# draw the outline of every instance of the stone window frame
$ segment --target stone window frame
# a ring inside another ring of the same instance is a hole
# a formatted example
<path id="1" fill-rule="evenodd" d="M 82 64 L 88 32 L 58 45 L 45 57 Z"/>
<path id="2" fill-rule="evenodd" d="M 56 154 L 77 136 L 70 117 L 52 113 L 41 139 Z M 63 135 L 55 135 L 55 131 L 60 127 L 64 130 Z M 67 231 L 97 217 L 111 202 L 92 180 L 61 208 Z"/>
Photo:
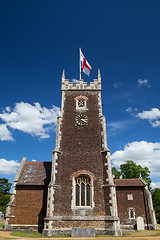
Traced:
<path id="1" fill-rule="evenodd" d="M 129 209 L 129 219 L 135 219 L 135 209 L 131 207 Z M 133 211 L 133 217 L 131 217 L 131 211 Z"/>
<path id="2" fill-rule="evenodd" d="M 76 101 L 76 109 L 77 111 L 81 111 L 88 110 L 87 108 L 87 104 L 88 98 L 85 96 L 78 96 L 73 99 Z M 83 100 L 85 104 L 83 105 L 85 106 L 79 106 L 78 102 L 79 104 L 79 100 L 80 101 Z"/>
<path id="3" fill-rule="evenodd" d="M 91 207 L 91 195 L 92 197 L 91 190 L 91 178 L 87 175 L 80 175 L 75 178 L 75 206 L 78 207 Z M 82 192 L 83 192 L 83 196 L 82 197 Z M 77 200 L 77 196 L 78 194 L 78 198 Z M 88 186 L 88 190 L 87 188 Z M 83 191 L 82 190 L 83 188 Z"/>
<path id="4" fill-rule="evenodd" d="M 79 171 L 72 174 L 70 179 L 72 180 L 72 195 L 71 208 L 74 209 L 93 209 L 95 205 L 94 202 L 94 186 L 93 181 L 95 180 L 95 176 L 91 172 L 84 170 L 79 170 Z M 91 185 L 90 192 L 90 202 L 91 202 L 90 206 L 76 206 L 76 185 L 75 183 L 77 178 L 81 176 L 85 176 L 89 178 L 90 178 L 90 187 Z"/>
<path id="5" fill-rule="evenodd" d="M 129 201 L 133 200 L 133 194 L 128 194 L 127 197 L 128 202 Z"/>

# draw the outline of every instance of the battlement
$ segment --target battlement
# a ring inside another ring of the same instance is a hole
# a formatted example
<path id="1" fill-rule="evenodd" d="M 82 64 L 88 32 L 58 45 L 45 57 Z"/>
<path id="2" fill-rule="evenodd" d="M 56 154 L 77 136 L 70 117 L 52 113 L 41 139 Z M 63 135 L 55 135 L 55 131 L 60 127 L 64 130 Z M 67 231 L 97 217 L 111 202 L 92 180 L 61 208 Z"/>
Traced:
<path id="1" fill-rule="evenodd" d="M 69 90 L 96 90 L 101 91 L 101 79 L 100 70 L 98 70 L 98 79 L 94 79 L 92 83 L 91 81 L 88 85 L 86 81 L 85 83 L 83 79 L 78 80 L 76 83 L 74 83 L 69 81 L 69 79 L 65 79 L 65 73 L 63 69 L 62 80 L 62 84 L 61 89 L 62 91 Z"/>

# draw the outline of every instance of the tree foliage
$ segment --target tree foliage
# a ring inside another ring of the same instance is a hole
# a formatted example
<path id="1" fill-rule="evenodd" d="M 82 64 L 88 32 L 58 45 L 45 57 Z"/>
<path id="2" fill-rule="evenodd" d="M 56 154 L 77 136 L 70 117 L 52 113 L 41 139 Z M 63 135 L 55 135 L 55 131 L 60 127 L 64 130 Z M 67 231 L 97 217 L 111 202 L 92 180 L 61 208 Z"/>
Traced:
<path id="1" fill-rule="evenodd" d="M 119 179 L 121 174 L 120 170 L 119 172 L 115 167 L 112 167 L 112 172 L 116 179 Z"/>
<path id="2" fill-rule="evenodd" d="M 150 172 L 148 168 L 146 167 L 143 168 L 142 166 L 138 165 L 134 162 L 131 160 L 127 160 L 125 163 L 120 165 L 120 171 L 119 171 L 114 167 L 113 166 L 112 171 L 115 176 L 115 178 L 120 178 L 120 175 L 122 175 L 122 178 L 125 179 L 135 178 L 139 178 L 140 173 L 141 171 L 141 175 L 144 180 L 148 183 L 149 186 L 151 182 L 151 180 L 149 176 Z"/>
<path id="3" fill-rule="evenodd" d="M 148 184 L 149 188 L 150 189 L 152 193 L 153 205 L 155 210 L 157 221 L 159 224 L 160 222 L 160 189 L 158 188 L 151 190 L 150 183 L 151 185 L 151 180 L 149 176 L 150 172 L 148 168 L 146 167 L 144 167 L 144 168 L 130 160 L 127 160 L 125 163 L 120 165 L 120 171 L 119 171 L 114 167 L 112 168 L 112 172 L 117 180 L 118 179 L 120 178 L 120 175 L 122 175 L 122 178 L 125 179 L 135 178 L 139 178 L 140 172 L 142 177 Z"/>
<path id="4" fill-rule="evenodd" d="M 156 189 L 152 190 L 152 196 L 154 209 L 156 213 L 157 222 L 160 223 L 160 188 L 154 188 Z"/>
<path id="5" fill-rule="evenodd" d="M 6 209 L 6 207 L 10 199 L 10 195 L 9 192 L 11 188 L 11 186 L 12 184 L 8 182 L 8 179 L 4 178 L 0 178 L 0 211 L 2 211 L 5 215 Z"/>

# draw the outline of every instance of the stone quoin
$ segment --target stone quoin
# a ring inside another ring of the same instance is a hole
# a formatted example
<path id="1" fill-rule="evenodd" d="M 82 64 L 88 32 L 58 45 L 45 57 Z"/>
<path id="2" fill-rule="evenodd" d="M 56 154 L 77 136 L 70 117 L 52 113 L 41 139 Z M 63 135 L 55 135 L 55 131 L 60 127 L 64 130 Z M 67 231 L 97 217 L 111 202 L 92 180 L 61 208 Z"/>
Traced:
<path id="1" fill-rule="evenodd" d="M 157 229 L 155 214 L 153 209 L 152 198 L 151 194 L 146 183 L 141 177 L 138 179 L 118 179 L 114 181 L 111 169 L 110 151 L 107 146 L 106 122 L 102 112 L 101 87 L 101 78 L 100 71 L 98 71 L 98 78 L 87 84 L 84 80 L 80 80 L 76 83 L 71 82 L 65 78 L 65 73 L 63 70 L 61 87 L 62 93 L 61 114 L 57 120 L 56 143 L 52 158 L 52 162 L 30 162 L 23 158 L 21 164 L 14 181 L 14 188 L 10 202 L 8 205 L 5 218 L 4 229 L 10 230 L 17 229 L 32 229 L 41 231 L 44 236 L 63 235 L 69 234 L 73 236 L 72 229 L 78 229 L 77 231 L 92 229 L 95 234 L 108 234 L 117 236 L 121 236 L 121 229 L 132 229 L 136 227 L 136 221 L 137 217 L 143 218 L 145 229 Z"/>

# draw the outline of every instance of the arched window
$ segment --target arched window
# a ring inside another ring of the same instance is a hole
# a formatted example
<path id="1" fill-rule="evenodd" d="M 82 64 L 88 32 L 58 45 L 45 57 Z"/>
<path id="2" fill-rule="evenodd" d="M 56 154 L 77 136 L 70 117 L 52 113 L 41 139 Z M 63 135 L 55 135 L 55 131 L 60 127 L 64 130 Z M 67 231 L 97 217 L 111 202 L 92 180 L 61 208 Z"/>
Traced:
<path id="1" fill-rule="evenodd" d="M 91 206 L 91 180 L 89 176 L 83 175 L 81 175 L 75 178 L 75 193 L 76 191 L 75 198 L 75 206 L 83 207 L 84 205 L 84 207 Z"/>

